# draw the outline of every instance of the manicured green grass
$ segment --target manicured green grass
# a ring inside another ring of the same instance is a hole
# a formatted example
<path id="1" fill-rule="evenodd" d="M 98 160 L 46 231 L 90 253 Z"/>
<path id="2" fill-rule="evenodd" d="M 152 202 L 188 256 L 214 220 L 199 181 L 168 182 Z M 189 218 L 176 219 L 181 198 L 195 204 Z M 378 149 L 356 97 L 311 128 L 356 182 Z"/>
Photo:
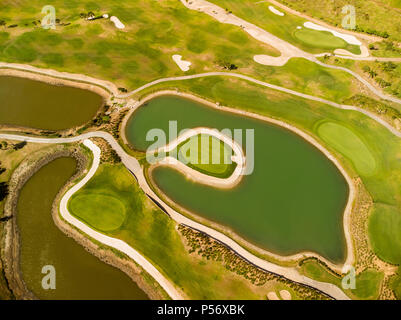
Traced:
<path id="1" fill-rule="evenodd" d="M 69 204 L 69 210 L 74 216 L 77 211 L 79 214 L 80 218 L 88 224 L 100 231 L 110 231 L 120 228 L 124 221 L 126 214 L 124 205 L 117 198 L 110 196 L 88 192 L 87 194 L 81 194 L 72 198 Z"/>
<path id="2" fill-rule="evenodd" d="M 174 54 L 181 54 L 184 59 L 192 62 L 190 74 L 216 70 L 220 70 L 219 61 L 235 64 L 239 69 L 248 67 L 253 55 L 263 53 L 275 56 L 280 55 L 277 50 L 254 39 L 238 27 L 222 24 L 209 16 L 188 10 L 181 2 L 173 0 L 153 1 L 144 0 L 122 1 L 112 0 L 98 4 L 90 0 L 77 1 L 73 0 L 69 1 L 70 5 L 66 6 L 64 0 L 50 1 L 56 9 L 57 20 L 70 25 L 57 25 L 55 30 L 45 30 L 31 22 L 42 19 L 41 8 L 49 3 L 44 0 L 34 0 L 29 3 L 30 10 L 23 10 L 24 6 L 18 2 L 6 2 L 0 4 L 0 20 L 4 19 L 8 25 L 19 24 L 17 28 L 8 28 L 0 27 L 0 61 L 27 63 L 40 67 L 53 68 L 63 71 L 83 73 L 110 80 L 123 87 L 136 87 L 158 78 L 184 74 L 170 57 Z M 117 16 L 127 27 L 122 31 L 115 28 L 113 23 L 106 19 L 101 19 L 90 21 L 80 18 L 80 14 L 92 11 L 97 15 L 106 13 Z"/>
<path id="3" fill-rule="evenodd" d="M 237 165 L 231 161 L 231 156 L 233 153 L 232 149 L 222 141 L 210 135 L 199 135 L 190 139 L 189 139 L 178 146 L 178 159 L 192 168 L 208 175 L 219 177 L 229 177 Z"/>
<path id="4" fill-rule="evenodd" d="M 67 26 L 59 26 L 54 30 L 44 30 L 38 27 L 33 27 L 32 20 L 43 18 L 41 12 L 42 5 L 49 4 L 43 0 L 30 1 L 30 11 L 22 11 L 19 3 L 0 4 L 0 19 L 5 19 L 7 24 L 18 23 L 18 28 L 7 28 L 0 35 L 0 61 L 29 64 L 41 67 L 76 73 L 82 73 L 114 82 L 117 86 L 133 89 L 152 80 L 184 74 L 173 61 L 171 56 L 176 53 L 181 54 L 184 59 L 192 62 L 191 70 L 187 74 L 215 71 L 222 71 L 221 62 L 233 63 L 239 68 L 235 71 L 306 93 L 312 94 L 340 102 L 350 96 L 350 92 L 358 90 L 357 86 L 352 83 L 352 76 L 340 71 L 324 68 L 304 59 L 293 59 L 283 67 L 271 67 L 261 65 L 253 61 L 253 56 L 257 54 L 279 55 L 278 51 L 256 40 L 238 27 L 220 23 L 207 15 L 187 9 L 178 1 L 169 0 L 157 1 L 140 0 L 123 2 L 114 0 L 99 5 L 90 0 L 72 1 L 73 5 L 65 6 L 64 0 L 54 0 L 52 4 L 57 8 L 57 17 L 63 23 L 72 23 Z M 92 10 L 95 14 L 106 13 L 117 15 L 126 26 L 124 31 L 117 30 L 111 22 L 105 19 L 101 19 L 90 22 L 80 18 L 79 14 Z M 279 32 L 286 34 L 286 27 L 296 29 L 297 24 L 281 25 L 279 20 L 271 25 Z M 271 19 L 281 18 L 266 9 Z M 28 21 L 27 27 L 21 21 Z"/>
<path id="5" fill-rule="evenodd" d="M 332 33 L 319 31 L 306 28 L 302 28 L 294 32 L 294 35 L 297 39 L 310 46 L 315 47 L 326 49 L 330 49 L 345 48 L 346 42 L 342 39 L 334 36 Z"/>
<path id="6" fill-rule="evenodd" d="M 370 175 L 374 174 L 377 166 L 375 159 L 368 147 L 355 133 L 346 127 L 340 124 L 332 122 L 325 122 L 320 124 L 317 130 L 318 133 L 321 138 L 339 152 L 352 161 L 357 171 L 362 175 Z"/>
<path id="7" fill-rule="evenodd" d="M 372 245 L 379 257 L 388 262 L 395 264 L 401 264 L 401 250 L 395 249 L 401 247 L 401 213 L 397 207 L 384 204 L 376 204 L 369 220 L 369 233 Z"/>
<path id="8" fill-rule="evenodd" d="M 101 165 L 95 175 L 75 196 L 78 197 L 95 194 L 102 203 L 109 201 L 110 197 L 117 199 L 125 207 L 126 217 L 124 224 L 117 230 L 103 233 L 121 239 L 128 243 L 141 253 L 191 299 L 265 299 L 267 290 L 282 288 L 283 284 L 278 283 L 274 284 L 269 283 L 261 287 L 254 285 L 249 281 L 227 270 L 222 263 L 211 260 L 206 261 L 200 257 L 189 254 L 183 243 L 174 223 L 168 216 L 149 200 L 137 184 L 133 176 L 121 164 L 116 166 L 108 165 Z M 74 209 L 74 215 L 88 223 L 89 220 L 97 222 L 97 210 L 99 206 L 96 202 L 91 201 L 88 205 L 93 206 L 92 211 L 84 207 Z M 284 289 L 292 291 L 288 287 L 284 285 Z M 103 196 L 105 200 L 100 200 Z M 92 218 L 88 219 L 90 214 Z"/>
<path id="9" fill-rule="evenodd" d="M 226 0 L 211 0 L 211 2 L 216 4 L 231 11 L 236 15 L 260 27 L 282 39 L 310 53 L 321 53 L 329 50 L 331 52 L 337 49 L 346 49 L 356 54 L 360 54 L 359 46 L 349 44 L 345 41 L 329 32 L 303 28 L 303 24 L 309 20 L 285 12 L 285 16 L 279 16 L 271 12 L 268 7 L 272 4 L 268 2 L 259 2 L 251 0 L 236 1 Z M 297 29 L 300 25 L 303 29 Z"/>
<path id="10" fill-rule="evenodd" d="M 348 98 L 355 92 L 359 90 L 353 81 L 353 77 L 345 72 L 322 67 L 312 62 L 302 58 L 292 58 L 283 67 L 277 67 L 265 66 L 257 64 L 253 67 L 254 71 L 258 78 L 270 83 L 315 96 L 323 97 L 329 100 L 341 103 Z M 246 96 L 248 90 L 242 90 L 238 88 Z"/>
<path id="11" fill-rule="evenodd" d="M 368 299 L 373 300 L 377 298 L 381 283 L 384 277 L 384 273 L 379 273 L 373 269 L 368 269 L 359 274 L 356 278 L 356 286 L 354 290 L 352 290 L 353 295 L 354 295 L 361 299 Z"/>

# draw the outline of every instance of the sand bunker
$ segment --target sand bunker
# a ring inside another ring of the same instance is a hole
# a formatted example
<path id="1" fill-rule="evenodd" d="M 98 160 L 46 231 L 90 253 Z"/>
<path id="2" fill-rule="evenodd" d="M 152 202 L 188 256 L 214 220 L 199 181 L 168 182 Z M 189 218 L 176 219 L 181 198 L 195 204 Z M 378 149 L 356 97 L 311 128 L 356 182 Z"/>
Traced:
<path id="1" fill-rule="evenodd" d="M 355 36 L 338 32 L 322 26 L 316 24 L 312 22 L 305 22 L 304 25 L 307 28 L 320 31 L 326 31 L 330 32 L 335 36 L 340 38 L 344 40 L 348 43 L 353 45 L 357 45 L 359 46 L 363 44 L 355 37 Z"/>
<path id="2" fill-rule="evenodd" d="M 174 60 L 181 70 L 185 72 L 189 70 L 192 63 L 188 61 L 182 60 L 182 56 L 180 55 L 173 55 L 172 58 Z"/>
<path id="3" fill-rule="evenodd" d="M 286 56 L 274 57 L 267 55 L 255 55 L 253 58 L 255 62 L 256 62 L 263 65 L 274 66 L 282 66 L 286 64 L 290 58 L 291 57 Z"/>
<path id="4" fill-rule="evenodd" d="M 284 13 L 283 13 L 275 8 L 276 7 L 270 6 L 268 7 L 271 12 L 275 14 L 280 16 L 284 16 Z"/>
<path id="5" fill-rule="evenodd" d="M 280 290 L 279 295 L 280 293 L 281 298 L 284 300 L 292 300 L 292 298 L 290 292 L 286 290 Z"/>
<path id="6" fill-rule="evenodd" d="M 120 29 L 124 29 L 125 27 L 125 26 L 117 17 L 113 16 L 111 17 L 110 18 L 110 22 L 111 20 L 114 24 L 116 28 Z"/>

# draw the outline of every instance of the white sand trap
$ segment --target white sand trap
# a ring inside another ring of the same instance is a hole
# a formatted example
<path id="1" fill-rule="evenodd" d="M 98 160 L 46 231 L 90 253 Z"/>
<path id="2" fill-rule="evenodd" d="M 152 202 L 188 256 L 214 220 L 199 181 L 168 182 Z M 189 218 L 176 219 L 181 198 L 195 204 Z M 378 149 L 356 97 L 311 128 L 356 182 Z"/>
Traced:
<path id="1" fill-rule="evenodd" d="M 263 65 L 274 66 L 281 66 L 285 65 L 288 61 L 290 57 L 286 56 L 273 57 L 268 55 L 255 55 L 253 58 L 255 62 L 256 62 Z"/>
<path id="2" fill-rule="evenodd" d="M 279 293 L 283 300 L 292 300 L 292 297 L 289 291 L 285 290 L 281 290 Z"/>
<path id="3" fill-rule="evenodd" d="M 107 18 L 109 18 L 109 15 L 107 14 L 103 14 L 103 18 L 109 19 Z"/>
<path id="4" fill-rule="evenodd" d="M 302 29 L 302 27 L 301 26 L 297 26 L 297 29 Z"/>
<path id="5" fill-rule="evenodd" d="M 173 55 L 172 58 L 182 71 L 184 71 L 184 72 L 189 70 L 192 63 L 188 61 L 182 60 L 182 56 L 180 55 Z"/>
<path id="6" fill-rule="evenodd" d="M 280 300 L 276 293 L 274 292 L 269 292 L 267 295 L 268 299 L 271 300 Z"/>
<path id="7" fill-rule="evenodd" d="M 359 46 L 363 44 L 355 37 L 355 36 L 338 32 L 322 26 L 316 24 L 312 22 L 305 22 L 304 25 L 307 28 L 320 31 L 326 31 L 330 32 L 335 36 L 341 38 L 347 42 L 348 43 L 353 45 L 357 45 Z"/>
<path id="8" fill-rule="evenodd" d="M 274 7 L 272 6 L 270 6 L 268 7 L 271 12 L 275 14 L 280 16 L 284 16 L 284 13 L 278 10 Z"/>
<path id="9" fill-rule="evenodd" d="M 114 24 L 116 28 L 120 29 L 124 29 L 125 27 L 125 26 L 117 17 L 113 16 L 111 17 L 110 18 L 110 22 L 111 20 Z"/>

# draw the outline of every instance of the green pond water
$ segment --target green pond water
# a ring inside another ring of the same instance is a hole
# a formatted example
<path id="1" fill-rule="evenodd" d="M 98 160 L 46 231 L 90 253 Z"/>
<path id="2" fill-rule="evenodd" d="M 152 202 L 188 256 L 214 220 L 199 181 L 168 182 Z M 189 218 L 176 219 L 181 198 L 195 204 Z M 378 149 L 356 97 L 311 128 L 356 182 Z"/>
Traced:
<path id="1" fill-rule="evenodd" d="M 171 167 L 158 167 L 153 172 L 154 181 L 162 191 L 175 202 L 187 209 L 230 228 L 246 239 L 263 248 L 284 255 L 294 254 L 303 251 L 313 251 L 335 262 L 345 261 L 346 250 L 342 219 L 349 192 L 346 180 L 331 161 L 315 147 L 297 135 L 280 127 L 257 120 L 210 108 L 190 100 L 169 96 L 154 98 L 135 112 L 127 124 L 126 135 L 133 148 L 143 151 L 155 141 L 146 141 L 146 133 L 153 128 L 159 128 L 168 132 L 169 120 L 178 122 L 178 130 L 202 126 L 219 129 L 254 129 L 255 140 L 254 149 L 255 160 L 253 174 L 244 177 L 240 185 L 230 190 L 221 190 L 192 182 Z"/>
<path id="2" fill-rule="evenodd" d="M 51 214 L 51 209 L 55 196 L 70 177 L 74 174 L 76 167 L 76 161 L 72 158 L 60 158 L 53 161 L 42 168 L 32 177 L 28 181 L 22 190 L 18 203 L 17 223 L 20 231 L 21 244 L 20 249 L 20 264 L 22 275 L 27 286 L 39 299 L 123 299 L 144 300 L 149 298 L 124 272 L 104 263 L 89 253 L 80 245 L 60 231 L 54 224 Z M 44 290 L 41 285 L 44 274 L 40 273 L 44 265 L 51 265 L 55 267 L 56 273 L 56 290 Z"/>
<path id="3" fill-rule="evenodd" d="M 0 76 L 0 125 L 11 125 L 50 130 L 59 130 L 66 129 L 81 125 L 91 120 L 95 115 L 103 103 L 103 98 L 94 92 L 66 86 L 56 86 L 41 82 L 23 78 L 6 76 Z"/>

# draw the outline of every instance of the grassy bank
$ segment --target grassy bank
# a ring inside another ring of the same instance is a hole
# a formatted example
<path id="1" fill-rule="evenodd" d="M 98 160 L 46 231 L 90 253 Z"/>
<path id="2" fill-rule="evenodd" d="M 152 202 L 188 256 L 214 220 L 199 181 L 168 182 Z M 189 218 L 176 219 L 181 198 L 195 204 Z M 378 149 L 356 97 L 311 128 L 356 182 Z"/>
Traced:
<path id="1" fill-rule="evenodd" d="M 191 299 L 266 299 L 267 292 L 285 289 L 290 291 L 294 299 L 306 297 L 297 293 L 297 286 L 291 285 L 272 279 L 268 280 L 263 284 L 255 284 L 250 280 L 227 269 L 221 260 L 213 260 L 193 253 L 189 254 L 187 244 L 177 230 L 177 225 L 147 198 L 139 188 L 131 174 L 121 165 L 101 165 L 96 174 L 78 193 L 74 195 L 69 204 L 69 208 L 72 214 L 82 219 L 92 227 L 96 227 L 96 223 L 89 223 L 88 216 L 96 216 L 96 212 L 89 208 L 98 208 L 97 197 L 113 198 L 120 202 L 124 207 L 126 214 L 123 224 L 117 229 L 103 233 L 124 240 L 145 256 L 180 289 Z M 88 197 L 87 206 L 78 208 L 73 205 L 75 198 Z"/>

